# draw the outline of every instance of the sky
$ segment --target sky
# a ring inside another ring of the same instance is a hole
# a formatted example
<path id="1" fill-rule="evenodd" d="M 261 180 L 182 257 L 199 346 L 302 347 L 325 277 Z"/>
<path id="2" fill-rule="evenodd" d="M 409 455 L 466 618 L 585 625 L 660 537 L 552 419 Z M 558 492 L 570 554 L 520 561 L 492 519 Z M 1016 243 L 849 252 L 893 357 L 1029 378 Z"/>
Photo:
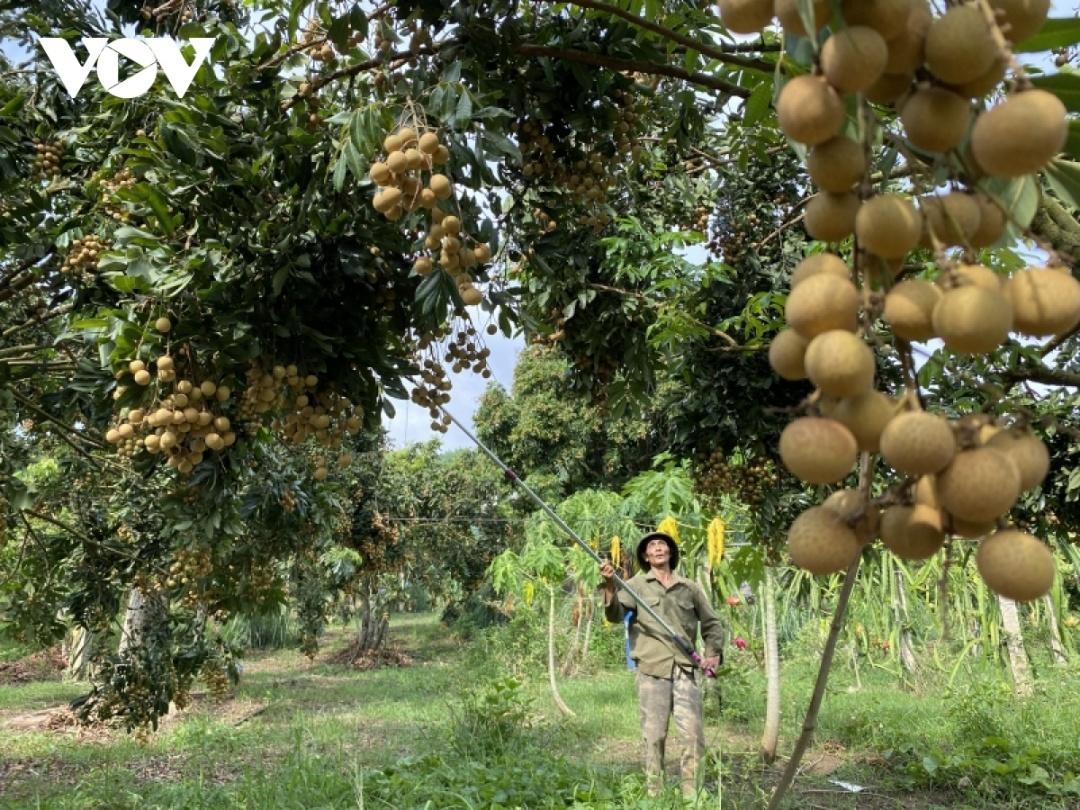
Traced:
<path id="1" fill-rule="evenodd" d="M 487 335 L 484 329 L 492 314 L 480 311 L 478 307 L 469 307 L 468 312 L 486 347 L 492 351 L 487 361 L 493 375 L 488 381 L 470 370 L 455 374 L 447 366 L 447 373 L 452 382 L 451 401 L 444 407 L 472 431 L 474 414 L 483 393 L 490 383 L 499 383 L 507 392 L 511 389 L 514 365 L 524 344 L 522 337 L 508 338 L 499 333 L 494 336 Z M 383 416 L 383 424 L 393 445 L 400 448 L 409 443 L 426 441 L 437 437 L 444 449 L 472 448 L 472 443 L 462 431 L 452 424 L 446 434 L 436 433 L 430 429 L 430 416 L 426 408 L 418 407 L 410 401 L 390 400 L 397 411 L 393 420 Z"/>

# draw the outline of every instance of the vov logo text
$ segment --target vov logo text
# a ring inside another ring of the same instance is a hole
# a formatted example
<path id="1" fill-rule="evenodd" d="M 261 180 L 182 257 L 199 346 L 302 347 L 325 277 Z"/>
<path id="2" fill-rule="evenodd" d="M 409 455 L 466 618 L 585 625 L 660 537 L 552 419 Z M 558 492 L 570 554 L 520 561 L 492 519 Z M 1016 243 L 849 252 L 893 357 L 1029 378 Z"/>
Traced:
<path id="1" fill-rule="evenodd" d="M 148 92 L 156 79 L 159 66 L 177 95 L 183 97 L 212 48 L 214 38 L 193 38 L 187 41 L 194 45 L 195 55 L 191 64 L 186 62 L 176 41 L 170 38 L 124 38 L 112 40 L 105 38 L 83 38 L 82 41 L 88 52 L 86 63 L 80 63 L 70 43 L 63 38 L 39 38 L 40 43 L 68 94 L 75 99 L 96 65 L 99 83 L 111 96 L 127 99 L 139 97 Z M 121 82 L 119 76 L 119 62 L 121 55 L 143 68 Z"/>

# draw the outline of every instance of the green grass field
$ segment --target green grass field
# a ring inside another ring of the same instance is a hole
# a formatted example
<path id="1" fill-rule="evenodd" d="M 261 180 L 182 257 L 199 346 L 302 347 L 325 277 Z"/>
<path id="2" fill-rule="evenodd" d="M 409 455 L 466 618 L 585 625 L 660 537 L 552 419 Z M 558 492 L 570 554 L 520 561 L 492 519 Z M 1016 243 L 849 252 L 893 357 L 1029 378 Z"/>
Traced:
<path id="1" fill-rule="evenodd" d="M 562 719 L 553 708 L 544 671 L 528 669 L 453 636 L 430 615 L 394 617 L 393 640 L 414 658 L 411 666 L 358 672 L 323 662 L 348 641 L 345 628 L 330 632 L 315 663 L 288 649 L 255 654 L 245 662 L 244 679 L 231 697 L 220 702 L 198 692 L 190 708 L 170 718 L 143 744 L 117 731 L 43 727 L 46 711 L 81 693 L 83 686 L 52 680 L 0 687 L 0 808 L 204 808 L 685 807 L 674 789 L 657 800 L 645 800 L 638 761 L 638 730 L 632 673 L 613 668 L 560 681 L 561 693 L 578 716 Z M 936 691 L 934 685 L 902 691 L 888 672 L 863 673 L 859 689 L 841 669 L 836 672 L 820 719 L 818 737 L 786 806 L 793 808 L 917 807 L 1072 808 L 1080 806 L 1080 704 L 1075 695 L 1076 672 L 1043 677 L 1038 695 L 1018 706 L 999 675 L 984 674 L 964 679 L 968 690 Z M 764 767 L 756 754 L 765 685 L 755 667 L 736 665 L 724 679 L 724 714 L 719 713 L 716 688 L 710 689 L 706 714 L 711 756 L 701 807 L 760 808 L 783 763 Z M 781 755 L 789 751 L 801 722 L 814 674 L 811 661 L 795 661 L 785 669 Z M 855 783 L 867 789 L 854 795 L 835 782 Z M 503 679 L 512 670 L 522 676 L 520 689 Z M 678 761 L 677 737 L 669 747 L 670 766 Z"/>

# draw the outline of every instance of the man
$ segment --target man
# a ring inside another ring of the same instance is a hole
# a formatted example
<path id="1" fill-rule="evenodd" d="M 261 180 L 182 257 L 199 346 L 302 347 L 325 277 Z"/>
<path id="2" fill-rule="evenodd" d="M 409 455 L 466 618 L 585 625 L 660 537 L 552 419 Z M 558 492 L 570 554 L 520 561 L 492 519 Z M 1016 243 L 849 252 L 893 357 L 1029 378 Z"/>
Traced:
<path id="1" fill-rule="evenodd" d="M 636 679 L 645 750 L 645 768 L 649 795 L 657 795 L 663 783 L 664 752 L 669 720 L 671 714 L 686 746 L 681 761 L 681 784 L 683 793 L 692 795 L 697 787 L 698 770 L 705 748 L 702 690 L 702 673 L 654 619 L 638 607 L 626 592 L 616 591 L 613 566 L 605 560 L 600 569 L 604 582 L 603 592 L 606 618 L 613 623 L 620 623 L 626 610 L 637 610 L 630 632 L 631 656 L 637 666 Z M 676 631 L 694 644 L 699 622 L 705 643 L 704 666 L 714 668 L 719 665 L 723 641 L 721 623 L 702 589 L 692 581 L 673 572 L 679 561 L 679 550 L 673 538 L 663 532 L 652 532 L 638 542 L 636 555 L 641 571 L 627 582 L 628 586 Z"/>

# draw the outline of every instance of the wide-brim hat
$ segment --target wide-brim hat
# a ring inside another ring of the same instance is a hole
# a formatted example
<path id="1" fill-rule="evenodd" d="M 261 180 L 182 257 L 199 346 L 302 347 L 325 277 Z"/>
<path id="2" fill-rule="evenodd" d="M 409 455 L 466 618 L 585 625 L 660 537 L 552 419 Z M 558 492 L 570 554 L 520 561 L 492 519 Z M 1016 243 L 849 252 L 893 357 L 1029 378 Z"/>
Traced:
<path id="1" fill-rule="evenodd" d="M 636 551 L 636 555 L 639 566 L 643 571 L 648 571 L 650 567 L 645 558 L 645 551 L 649 541 L 659 538 L 665 540 L 669 548 L 670 554 L 670 567 L 673 571 L 678 564 L 680 553 L 677 545 L 673 537 L 664 532 L 656 531 L 647 534 L 639 540 Z"/>

